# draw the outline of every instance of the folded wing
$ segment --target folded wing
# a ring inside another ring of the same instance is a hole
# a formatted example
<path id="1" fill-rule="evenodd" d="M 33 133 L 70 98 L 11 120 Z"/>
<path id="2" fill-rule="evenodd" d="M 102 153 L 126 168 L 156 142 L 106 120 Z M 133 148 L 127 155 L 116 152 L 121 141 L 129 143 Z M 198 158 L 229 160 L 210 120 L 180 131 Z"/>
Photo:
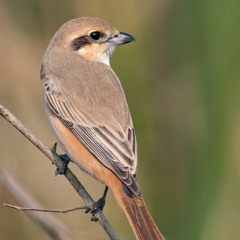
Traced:
<path id="1" fill-rule="evenodd" d="M 113 128 L 109 125 L 103 125 L 90 118 L 86 112 L 82 111 L 60 95 L 55 93 L 48 88 L 46 92 L 46 101 L 49 107 L 60 119 L 65 125 L 97 159 L 101 161 L 104 165 L 115 173 L 122 182 L 127 194 L 134 196 L 141 197 L 141 192 L 136 180 L 136 165 L 137 167 L 136 139 L 134 129 L 131 121 L 125 129 L 119 127 Z"/>

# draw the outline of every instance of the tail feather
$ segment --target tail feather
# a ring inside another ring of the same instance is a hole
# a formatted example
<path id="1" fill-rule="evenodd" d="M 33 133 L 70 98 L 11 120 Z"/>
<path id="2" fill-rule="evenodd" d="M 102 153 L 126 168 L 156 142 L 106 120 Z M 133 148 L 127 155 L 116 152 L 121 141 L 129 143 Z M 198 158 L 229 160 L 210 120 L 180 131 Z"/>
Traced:
<path id="1" fill-rule="evenodd" d="M 117 201 L 120 206 L 124 211 L 129 221 L 133 231 L 137 240 L 164 240 L 164 238 L 159 230 L 152 217 L 143 199 L 135 196 L 134 197 L 130 197 L 125 194 L 122 188 L 122 184 L 116 176 L 115 180 L 114 177 L 111 182 L 110 180 L 111 185 L 109 186 L 111 189 Z"/>
<path id="2" fill-rule="evenodd" d="M 144 202 L 144 200 L 134 198 L 132 199 L 126 199 L 124 206 L 124 210 L 129 220 L 133 230 L 138 240 L 164 240 L 164 238 L 160 232 L 146 206 Z"/>

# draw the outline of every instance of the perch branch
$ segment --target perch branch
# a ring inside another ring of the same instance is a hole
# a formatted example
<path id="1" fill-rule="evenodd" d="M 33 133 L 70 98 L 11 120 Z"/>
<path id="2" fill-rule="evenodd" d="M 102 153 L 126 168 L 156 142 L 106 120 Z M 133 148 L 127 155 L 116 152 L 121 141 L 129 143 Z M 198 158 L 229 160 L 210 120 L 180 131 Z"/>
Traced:
<path id="1" fill-rule="evenodd" d="M 5 118 L 8 122 L 16 128 L 44 154 L 58 167 L 56 168 L 61 168 L 62 164 L 62 160 L 58 157 L 54 156 L 53 155 L 50 149 L 39 139 L 36 136 L 32 134 L 30 130 L 25 127 L 11 112 L 1 105 L 0 106 L 0 115 Z M 65 171 L 64 175 L 72 186 L 87 205 L 93 205 L 94 201 L 83 185 L 81 183 L 69 168 L 67 168 L 66 173 Z M 106 232 L 110 239 L 114 240 L 118 240 L 120 239 L 115 231 L 103 213 L 99 210 L 95 215 L 98 219 L 98 221 Z"/>

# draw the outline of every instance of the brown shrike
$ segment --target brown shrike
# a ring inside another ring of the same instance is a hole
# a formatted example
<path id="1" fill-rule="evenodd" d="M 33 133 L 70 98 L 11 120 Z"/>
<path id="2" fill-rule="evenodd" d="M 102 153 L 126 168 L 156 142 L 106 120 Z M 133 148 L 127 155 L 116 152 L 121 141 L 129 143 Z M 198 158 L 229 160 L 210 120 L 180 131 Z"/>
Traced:
<path id="1" fill-rule="evenodd" d="M 58 142 L 69 158 L 83 170 L 110 188 L 120 206 L 125 212 L 137 239 L 148 240 L 164 239 L 149 212 L 142 197 L 141 191 L 136 179 L 137 157 L 137 145 L 135 133 L 127 102 L 120 81 L 110 66 L 109 59 L 117 45 L 125 44 L 135 40 L 132 36 L 117 30 L 106 21 L 93 17 L 83 17 L 66 22 L 56 33 L 50 43 L 43 58 L 41 69 L 41 78 L 44 82 L 47 113 L 54 133 Z"/>

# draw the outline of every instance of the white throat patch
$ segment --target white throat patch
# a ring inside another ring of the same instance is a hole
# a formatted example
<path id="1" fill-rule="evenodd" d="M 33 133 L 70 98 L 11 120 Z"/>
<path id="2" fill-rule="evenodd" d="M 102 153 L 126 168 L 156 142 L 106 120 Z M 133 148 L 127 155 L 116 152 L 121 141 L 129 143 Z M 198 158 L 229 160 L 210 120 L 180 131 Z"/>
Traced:
<path id="1" fill-rule="evenodd" d="M 80 55 L 86 59 L 91 60 L 97 61 L 108 65 L 109 67 L 110 65 L 110 58 L 114 51 L 116 47 L 114 46 L 109 46 L 105 52 L 96 54 L 95 52 L 94 59 L 92 56 L 94 55 L 89 54 L 88 50 L 84 48 L 85 47 L 79 49 L 78 51 L 79 55 Z"/>
<path id="2" fill-rule="evenodd" d="M 104 63 L 110 66 L 110 58 L 113 53 L 115 49 L 115 46 L 110 46 L 104 54 L 101 54 L 101 56 L 99 56 L 99 60 L 103 63 Z"/>

